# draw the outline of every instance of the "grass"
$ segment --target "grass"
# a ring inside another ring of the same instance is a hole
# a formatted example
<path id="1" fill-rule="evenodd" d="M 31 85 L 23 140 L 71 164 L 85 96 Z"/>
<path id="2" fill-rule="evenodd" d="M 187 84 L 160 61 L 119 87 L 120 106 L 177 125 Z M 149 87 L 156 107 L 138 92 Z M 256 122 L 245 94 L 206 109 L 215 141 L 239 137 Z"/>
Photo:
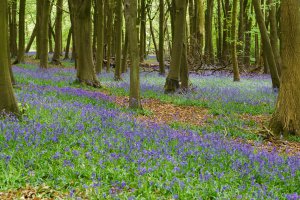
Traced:
<path id="1" fill-rule="evenodd" d="M 128 75 L 124 76 L 124 82 L 114 83 L 112 74 L 103 74 L 100 78 L 106 92 L 110 92 L 112 96 L 102 95 L 88 87 L 81 88 L 73 84 L 75 73 L 72 69 L 53 69 L 46 71 L 41 71 L 31 66 L 23 66 L 14 69 L 17 80 L 22 89 L 16 90 L 17 97 L 26 111 L 22 121 L 11 118 L 0 119 L 0 191 L 20 188 L 29 184 L 34 187 L 44 184 L 65 194 L 66 198 L 87 197 L 91 199 L 253 199 L 292 199 L 300 194 L 300 156 L 282 156 L 275 152 L 259 151 L 252 146 L 235 142 L 230 138 L 239 137 L 260 141 L 259 137 L 249 131 L 259 126 L 252 120 L 247 121 L 237 118 L 240 114 L 261 115 L 272 113 L 276 94 L 266 87 L 271 83 L 266 77 L 251 77 L 237 85 L 231 82 L 229 76 L 207 77 L 192 76 L 192 81 L 195 88 L 194 92 L 184 95 L 165 95 L 162 90 L 164 79 L 155 74 L 149 75 L 142 74 L 142 94 L 144 98 L 153 98 L 183 106 L 190 105 L 205 107 L 215 117 L 206 125 L 201 127 L 175 122 L 168 125 L 147 124 L 136 122 L 136 114 L 152 115 L 151 111 L 136 112 L 115 105 L 111 99 L 115 95 L 126 96 L 128 89 Z M 299 140 L 296 136 L 293 140 Z"/>

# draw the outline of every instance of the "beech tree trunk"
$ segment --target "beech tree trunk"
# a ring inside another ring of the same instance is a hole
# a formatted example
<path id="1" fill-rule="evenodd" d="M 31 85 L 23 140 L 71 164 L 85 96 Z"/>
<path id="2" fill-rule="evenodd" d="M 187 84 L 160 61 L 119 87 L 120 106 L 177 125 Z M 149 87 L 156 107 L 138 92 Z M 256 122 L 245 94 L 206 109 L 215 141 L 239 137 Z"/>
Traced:
<path id="1" fill-rule="evenodd" d="M 186 25 L 187 0 L 175 0 L 175 14 L 176 12 L 174 27 L 174 36 L 171 59 L 170 71 L 166 79 L 165 88 L 165 93 L 173 93 L 177 91 L 175 90 L 178 90 L 180 86 L 179 81 L 180 83 L 180 71 L 181 67 L 182 53 L 184 50 L 185 37 Z"/>
<path id="2" fill-rule="evenodd" d="M 140 61 L 143 62 L 146 55 L 145 53 L 146 45 L 146 0 L 140 0 L 141 4 L 140 15 Z"/>
<path id="3" fill-rule="evenodd" d="M 63 13 L 62 9 L 63 5 L 63 0 L 57 0 L 56 11 L 55 29 L 55 45 L 54 54 L 52 59 L 52 63 L 57 65 L 60 64 L 61 64 L 60 59 L 62 44 L 61 45 L 62 37 L 62 17 Z"/>
<path id="4" fill-rule="evenodd" d="M 96 72 L 97 74 L 102 72 L 103 65 L 104 49 L 104 10 L 104 0 L 96 0 L 97 8 L 98 8 L 97 13 L 97 42 L 96 61 Z"/>
<path id="5" fill-rule="evenodd" d="M 122 7 L 122 1 L 117 1 L 116 4 L 116 8 L 115 25 L 115 29 L 116 35 L 115 33 L 116 41 L 116 49 L 115 66 L 115 70 L 114 79 L 117 81 L 121 80 L 121 66 L 122 48 L 122 29 L 123 25 L 122 20 L 123 22 Z"/>
<path id="6" fill-rule="evenodd" d="M 25 52 L 25 12 L 26 0 L 20 0 L 19 13 L 19 42 L 18 47 L 19 45 L 18 52 L 18 53 L 16 61 L 15 60 L 14 64 L 18 63 L 22 63 L 24 62 Z"/>
<path id="7" fill-rule="evenodd" d="M 40 67 L 41 68 L 48 68 L 48 51 L 49 29 L 50 1 L 48 0 L 38 0 L 38 3 L 41 9 L 40 15 L 37 17 L 39 17 L 38 24 L 39 22 L 38 29 L 39 49 Z"/>
<path id="8" fill-rule="evenodd" d="M 300 24 L 300 0 L 282 0 L 281 9 L 281 46 L 282 68 L 281 86 L 277 102 L 276 107 L 275 113 L 274 113 L 270 123 L 270 127 L 273 132 L 277 134 L 291 135 L 295 135 L 300 136 L 300 92 L 299 88 L 300 82 Z"/>
<path id="9" fill-rule="evenodd" d="M 68 34 L 66 47 L 65 51 L 65 55 L 64 60 L 70 59 L 69 58 L 70 47 L 72 35 L 72 28 L 70 28 Z"/>
<path id="10" fill-rule="evenodd" d="M 92 28 L 91 15 L 91 0 L 69 0 L 69 5 L 72 13 L 74 13 L 72 22 L 73 22 L 72 26 L 74 27 L 74 33 L 73 38 L 75 42 L 76 52 L 75 56 L 75 60 L 77 68 L 77 78 L 79 82 L 91 86 L 96 87 L 100 87 L 100 83 L 97 78 L 96 75 L 93 60 L 92 47 L 91 32 Z"/>
<path id="11" fill-rule="evenodd" d="M 36 37 L 37 33 L 37 29 L 36 26 L 37 28 L 36 24 L 35 26 L 32 33 L 28 43 L 26 47 L 25 52 L 28 53 L 29 52 L 34 41 Z"/>
<path id="12" fill-rule="evenodd" d="M 123 50 L 122 55 L 123 55 L 122 58 L 122 73 L 123 73 L 127 72 L 128 65 L 127 64 L 128 50 L 129 46 L 128 38 L 129 36 L 127 35 L 129 35 L 126 29 L 125 32 L 125 38 Z"/>
<path id="13" fill-rule="evenodd" d="M 9 30 L 10 34 L 9 38 L 10 40 L 10 49 L 11 55 L 12 57 L 16 57 L 18 55 L 17 40 L 17 0 L 12 0 L 11 3 L 9 11 L 10 15 L 10 26 Z"/>
<path id="14" fill-rule="evenodd" d="M 268 0 L 268 3 L 270 7 L 269 19 L 270 23 L 270 41 L 274 55 L 277 68 L 277 70 L 280 77 L 281 71 L 281 58 L 279 48 L 279 39 L 277 27 L 276 10 L 276 3 L 272 0 Z"/>
<path id="15" fill-rule="evenodd" d="M 207 7 L 205 15 L 205 52 L 206 60 L 208 64 L 213 64 L 214 62 L 214 58 L 213 41 L 212 28 L 213 14 L 214 0 L 207 0 Z"/>
<path id="16" fill-rule="evenodd" d="M 231 30 L 232 54 L 232 59 L 233 73 L 234 75 L 233 80 L 236 81 L 240 81 L 240 76 L 238 63 L 237 54 L 237 33 L 236 29 L 237 19 L 237 12 L 238 0 L 233 0 L 232 14 L 232 18 L 231 22 L 232 22 L 231 26 Z"/>
<path id="17" fill-rule="evenodd" d="M 270 42 L 264 19 L 261 9 L 260 2 L 259 0 L 253 0 L 253 4 L 256 15 L 257 22 L 259 26 L 260 31 L 263 45 L 263 51 L 267 58 L 267 60 L 270 70 L 272 80 L 273 88 L 279 88 L 280 86 L 280 82 L 276 64 L 272 48 Z"/>
<path id="18" fill-rule="evenodd" d="M 126 27 L 128 34 L 129 45 L 131 62 L 130 77 L 130 88 L 129 103 L 129 107 L 135 109 L 141 109 L 142 107 L 140 97 L 140 90 L 139 69 L 139 56 L 138 37 L 138 33 L 136 28 L 137 16 L 137 0 L 125 0 L 125 9 Z"/>
<path id="19" fill-rule="evenodd" d="M 10 73 L 9 69 L 10 65 L 8 62 L 9 58 L 8 51 L 8 12 L 7 14 L 8 8 L 8 4 L 7 0 L 1 0 L 0 3 L 0 41 L 1 48 L 2 48 L 0 52 L 0 94 L 1 98 L 0 103 L 0 112 L 11 113 L 13 113 L 18 114 L 19 112 L 12 86 Z"/>
<path id="20" fill-rule="evenodd" d="M 165 25 L 164 20 L 165 17 L 164 12 L 165 12 L 164 5 L 164 0 L 160 0 L 159 3 L 159 13 L 160 11 L 159 20 L 159 72 L 162 76 L 163 75 L 165 74 L 164 57 L 164 38 L 165 34 L 164 29 Z"/>

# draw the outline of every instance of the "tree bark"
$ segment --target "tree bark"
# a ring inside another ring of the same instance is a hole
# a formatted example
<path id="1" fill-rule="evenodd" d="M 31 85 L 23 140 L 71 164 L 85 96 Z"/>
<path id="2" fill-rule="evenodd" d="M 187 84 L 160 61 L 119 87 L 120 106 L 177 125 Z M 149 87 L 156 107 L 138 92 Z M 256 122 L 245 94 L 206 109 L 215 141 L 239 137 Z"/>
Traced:
<path id="1" fill-rule="evenodd" d="M 26 47 L 25 52 L 28 53 L 29 52 L 34 41 L 36 37 L 37 33 L 37 29 L 36 26 L 37 28 L 36 24 L 35 26 L 32 33 L 28 43 Z"/>
<path id="2" fill-rule="evenodd" d="M 115 29 L 116 35 L 115 33 L 116 39 L 116 54 L 115 61 L 116 65 L 115 66 L 115 70 L 114 79 L 117 81 L 121 80 L 121 66 L 122 48 L 122 30 L 123 24 L 122 5 L 122 1 L 117 1 L 116 4 L 116 10 L 115 23 L 116 21 Z"/>
<path id="3" fill-rule="evenodd" d="M 233 73 L 234 75 L 233 80 L 236 81 L 240 81 L 240 76 L 238 63 L 237 54 L 237 33 L 236 29 L 237 19 L 237 12 L 238 0 L 233 0 L 232 15 L 231 33 L 232 51 L 232 59 Z"/>
<path id="4" fill-rule="evenodd" d="M 300 82 L 300 24 L 300 0 L 283 0 L 281 6 L 281 46 L 282 68 L 281 87 L 280 89 L 275 111 L 271 120 L 270 125 L 271 130 L 276 134 L 293 135 L 300 136 L 300 92 L 299 88 Z"/>
<path id="5" fill-rule="evenodd" d="M 1 26 L 0 33 L 0 43 L 2 46 L 2 48 L 0 52 L 0 94 L 1 98 L 0 105 L 0 112 L 11 113 L 13 113 L 18 114 L 19 112 L 18 108 L 11 81 L 11 78 L 9 70 L 10 65 L 8 62 L 9 55 L 8 54 L 8 15 L 7 11 L 8 5 L 7 0 L 1 0 L 0 3 L 0 28 Z"/>
<path id="6" fill-rule="evenodd" d="M 160 11 L 159 20 L 159 73 L 162 75 L 166 74 L 165 73 L 164 56 L 164 38 L 165 34 L 164 29 L 165 25 L 164 21 L 165 19 L 164 11 L 165 13 L 164 4 L 164 0 L 160 0 L 159 3 L 159 13 Z"/>
<path id="7" fill-rule="evenodd" d="M 65 51 L 65 55 L 64 60 L 68 60 L 69 58 L 70 47 L 72 35 L 72 28 L 70 28 L 68 34 L 66 47 Z"/>
<path id="8" fill-rule="evenodd" d="M 11 57 L 16 57 L 18 55 L 17 40 L 17 0 L 13 0 L 11 1 L 10 12 L 10 31 L 10 38 L 9 36 L 10 42 L 10 47 Z"/>
<path id="9" fill-rule="evenodd" d="M 207 0 L 207 7 L 205 15 L 205 52 L 206 60 L 208 64 L 213 64 L 214 62 L 214 58 L 213 41 L 212 28 L 213 14 L 214 0 Z"/>
<path id="10" fill-rule="evenodd" d="M 171 59 L 170 71 L 166 79 L 165 88 L 165 93 L 173 93 L 177 91 L 175 90 L 178 90 L 180 86 L 179 82 L 180 80 L 180 72 L 182 56 L 182 53 L 184 49 L 184 42 L 186 42 L 184 36 L 185 36 L 186 26 L 186 16 L 187 4 L 187 0 L 175 0 L 175 11 L 176 15 L 175 17 L 174 32 L 174 36 Z"/>
<path id="11" fill-rule="evenodd" d="M 280 86 L 280 82 L 276 64 L 272 48 L 270 42 L 267 30 L 265 24 L 264 18 L 262 13 L 261 10 L 260 2 L 257 0 L 253 0 L 253 4 L 256 15 L 256 17 L 259 27 L 261 34 L 262 41 L 263 45 L 263 51 L 266 55 L 270 70 L 272 80 L 273 88 L 279 88 Z"/>
<path id="12" fill-rule="evenodd" d="M 69 0 L 70 9 L 72 13 L 74 13 L 72 22 L 73 22 L 72 26 L 74 27 L 74 35 L 73 39 L 75 40 L 76 52 L 75 62 L 77 63 L 77 76 L 78 82 L 94 87 L 101 87 L 96 75 L 93 61 L 92 50 L 91 30 L 92 25 L 91 20 L 91 0 Z"/>
<path id="13" fill-rule="evenodd" d="M 54 54 L 52 59 L 52 63 L 57 65 L 61 64 L 60 59 L 62 44 L 61 45 L 62 35 L 62 22 L 63 10 L 62 12 L 63 6 L 63 0 L 57 0 L 56 11 L 55 29 L 55 45 Z"/>
<path id="14" fill-rule="evenodd" d="M 280 67 L 281 69 L 281 58 L 279 48 L 279 40 L 277 27 L 276 10 L 276 3 L 272 0 L 268 0 L 268 3 L 270 7 L 269 15 L 270 27 L 270 41 L 275 59 L 276 64 L 278 73 L 280 77 L 281 72 Z"/>
<path id="15" fill-rule="evenodd" d="M 26 0 L 20 0 L 19 13 L 19 45 L 17 58 L 15 62 L 13 63 L 22 63 L 24 62 L 25 52 L 25 12 Z"/>
<path id="16" fill-rule="evenodd" d="M 125 0 L 126 25 L 127 32 L 131 34 L 128 34 L 128 35 L 130 54 L 131 59 L 130 80 L 130 88 L 129 103 L 129 107 L 135 109 L 141 109 L 142 107 L 140 99 L 140 90 L 139 69 L 139 54 L 138 39 L 138 35 L 136 27 L 137 17 L 137 0 Z"/>
<path id="17" fill-rule="evenodd" d="M 40 68 L 48 68 L 48 51 L 49 29 L 50 1 L 48 0 L 38 0 L 39 6 L 41 6 L 41 13 L 40 13 L 38 22 L 39 24 L 38 28 L 39 50 L 40 64 Z"/>
<path id="18" fill-rule="evenodd" d="M 102 72 L 103 65 L 104 49 L 104 10 L 104 0 L 96 0 L 97 8 L 98 8 L 97 13 L 97 43 L 96 62 L 96 73 L 98 74 Z"/>

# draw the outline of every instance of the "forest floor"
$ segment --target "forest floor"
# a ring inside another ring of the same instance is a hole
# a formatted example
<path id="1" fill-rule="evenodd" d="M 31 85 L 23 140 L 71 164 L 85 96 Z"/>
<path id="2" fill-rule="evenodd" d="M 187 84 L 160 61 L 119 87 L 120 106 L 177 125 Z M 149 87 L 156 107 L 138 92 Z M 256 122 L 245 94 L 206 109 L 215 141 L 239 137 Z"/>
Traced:
<path id="1" fill-rule="evenodd" d="M 143 111 L 133 111 L 128 109 L 129 75 L 124 73 L 122 81 L 114 82 L 112 73 L 102 73 L 99 78 L 103 88 L 97 89 L 74 84 L 76 74 L 70 62 L 64 62 L 65 68 L 51 68 L 47 70 L 39 70 L 35 65 L 36 61 L 28 59 L 28 63 L 14 67 L 17 83 L 16 92 L 25 114 L 23 122 L 8 119 L 0 123 L 1 136 L 6 143 L 0 143 L 0 167 L 6 169 L 6 173 L 0 173 L 0 178 L 5 185 L 0 184 L 0 199 L 10 199 L 28 196 L 29 199 L 79 198 L 86 199 L 94 198 L 101 199 L 138 199 L 142 197 L 150 199 L 191 199 L 199 197 L 206 199 L 213 198 L 248 199 L 252 198 L 261 199 L 291 199 L 300 194 L 300 137 L 275 138 L 268 134 L 267 125 L 274 107 L 277 94 L 272 91 L 269 77 L 264 75 L 250 76 L 243 76 L 241 83 L 233 83 L 230 75 L 221 73 L 214 76 L 191 75 L 192 90 L 188 93 L 169 95 L 163 93 L 164 78 L 156 73 L 141 72 L 141 87 Z"/>

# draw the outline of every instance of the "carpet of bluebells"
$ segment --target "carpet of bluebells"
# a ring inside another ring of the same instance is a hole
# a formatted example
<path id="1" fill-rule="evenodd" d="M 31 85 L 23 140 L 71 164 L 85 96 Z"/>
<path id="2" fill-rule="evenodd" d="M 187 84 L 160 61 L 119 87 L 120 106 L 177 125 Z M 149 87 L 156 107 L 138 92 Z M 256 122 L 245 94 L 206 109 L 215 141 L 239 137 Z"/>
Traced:
<path id="1" fill-rule="evenodd" d="M 76 73 L 73 69 L 57 69 L 41 70 L 31 65 L 13 67 L 19 87 L 16 91 L 17 98 L 25 111 L 22 121 L 11 117 L 0 120 L 0 191 L 23 187 L 28 184 L 34 187 L 44 184 L 56 190 L 64 192 L 72 200 L 83 196 L 93 199 L 300 199 L 300 155 L 288 156 L 266 151 L 257 149 L 253 146 L 236 142 L 218 131 L 197 130 L 136 121 L 137 112 L 114 105 L 114 95 L 109 96 L 91 89 L 83 88 L 74 85 Z M 233 83 L 230 76 L 219 74 L 214 76 L 198 75 L 191 75 L 192 91 L 187 94 L 164 95 L 163 88 L 165 78 L 155 73 L 141 73 L 141 88 L 143 96 L 149 98 L 157 98 L 177 104 L 186 104 L 205 107 L 221 116 L 237 113 L 261 114 L 273 112 L 276 95 L 272 89 L 268 76 L 243 77 L 242 83 Z M 113 82 L 113 74 L 107 73 L 100 75 L 101 84 L 115 95 L 128 93 L 128 75 L 124 75 L 122 82 Z"/>

